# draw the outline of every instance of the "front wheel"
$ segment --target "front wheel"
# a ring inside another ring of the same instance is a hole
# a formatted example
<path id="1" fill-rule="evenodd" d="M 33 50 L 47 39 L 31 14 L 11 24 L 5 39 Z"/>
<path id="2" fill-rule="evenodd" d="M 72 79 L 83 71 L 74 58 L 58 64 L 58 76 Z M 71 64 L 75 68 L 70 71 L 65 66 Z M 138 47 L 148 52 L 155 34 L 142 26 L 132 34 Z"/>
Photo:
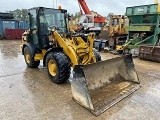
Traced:
<path id="1" fill-rule="evenodd" d="M 64 53 L 60 52 L 52 52 L 48 54 L 46 58 L 46 65 L 48 74 L 52 82 L 57 83 L 55 84 L 59 84 L 65 82 L 70 77 L 70 73 L 71 69 L 70 62 L 66 55 Z"/>
<path id="2" fill-rule="evenodd" d="M 33 55 L 34 52 L 29 49 L 30 48 L 26 46 L 24 49 L 24 55 L 25 61 L 28 67 L 33 68 L 35 68 L 39 66 L 40 62 L 41 61 L 35 61 L 34 58 L 34 53 Z"/>

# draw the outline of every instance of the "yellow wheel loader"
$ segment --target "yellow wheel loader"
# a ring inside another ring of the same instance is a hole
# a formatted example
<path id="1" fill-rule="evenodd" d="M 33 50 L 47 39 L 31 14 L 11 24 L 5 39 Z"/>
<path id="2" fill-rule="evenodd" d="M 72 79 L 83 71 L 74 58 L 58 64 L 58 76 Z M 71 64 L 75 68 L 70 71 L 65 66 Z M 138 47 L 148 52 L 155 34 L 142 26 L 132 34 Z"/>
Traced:
<path id="1" fill-rule="evenodd" d="M 67 21 L 68 17 L 67 11 L 63 9 L 56 9 L 40 7 L 29 9 L 29 15 L 30 29 L 23 34 L 21 46 L 25 61 L 28 67 L 33 68 L 39 66 L 41 60 L 43 60 L 43 65 L 45 66 L 49 76 L 52 82 L 59 84 L 64 82 L 69 79 L 70 79 L 72 93 L 75 101 L 85 107 L 89 110 L 96 115 L 98 115 L 133 92 L 139 88 L 139 82 L 134 66 L 131 55 L 116 58 L 104 61 L 102 61 L 99 53 L 93 48 L 93 44 L 95 35 L 94 33 L 90 33 L 86 35 L 79 33 L 72 32 L 68 31 Z M 70 78 L 71 70 L 71 66 L 73 69 L 73 74 Z M 82 37 L 87 36 L 87 40 L 83 41 Z"/>
<path id="2" fill-rule="evenodd" d="M 107 24 L 102 28 L 101 33 L 99 37 L 103 39 L 107 39 L 108 41 L 108 49 L 111 53 L 116 54 L 122 54 L 123 47 L 122 46 L 125 42 L 127 38 L 127 34 L 128 34 L 126 29 L 129 25 L 129 21 L 127 17 L 128 16 L 120 15 L 111 15 L 110 17 L 109 24 Z"/>
<path id="3" fill-rule="evenodd" d="M 110 43 L 109 44 L 111 48 L 116 50 L 117 52 L 121 53 L 122 47 L 122 46 L 125 42 L 127 38 L 127 34 L 128 34 L 126 30 L 126 27 L 130 26 L 129 25 L 129 21 L 127 17 L 128 16 L 120 15 L 111 15 L 110 20 L 109 35 L 110 39 L 109 40 Z"/>

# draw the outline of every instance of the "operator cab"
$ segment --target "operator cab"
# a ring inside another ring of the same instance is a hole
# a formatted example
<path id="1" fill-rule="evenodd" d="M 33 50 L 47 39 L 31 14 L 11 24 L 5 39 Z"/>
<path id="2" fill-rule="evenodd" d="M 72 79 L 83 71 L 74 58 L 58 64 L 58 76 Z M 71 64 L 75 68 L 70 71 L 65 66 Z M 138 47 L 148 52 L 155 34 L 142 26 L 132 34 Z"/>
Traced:
<path id="1" fill-rule="evenodd" d="M 67 17 L 67 10 L 61 9 L 46 8 L 42 7 L 37 7 L 29 9 L 29 21 L 30 25 L 29 26 L 30 30 L 28 42 L 32 42 L 36 48 L 43 49 L 45 48 L 46 49 L 50 47 L 49 44 L 49 39 L 50 31 L 48 29 L 49 27 L 53 27 L 54 26 L 57 30 L 58 32 L 63 33 L 67 33 L 67 25 L 66 21 Z"/>
<path id="2" fill-rule="evenodd" d="M 87 26 L 88 28 L 93 27 L 94 27 L 94 16 L 89 14 L 84 14 L 86 15 L 82 15 L 79 20 L 78 24 L 83 26 Z"/>

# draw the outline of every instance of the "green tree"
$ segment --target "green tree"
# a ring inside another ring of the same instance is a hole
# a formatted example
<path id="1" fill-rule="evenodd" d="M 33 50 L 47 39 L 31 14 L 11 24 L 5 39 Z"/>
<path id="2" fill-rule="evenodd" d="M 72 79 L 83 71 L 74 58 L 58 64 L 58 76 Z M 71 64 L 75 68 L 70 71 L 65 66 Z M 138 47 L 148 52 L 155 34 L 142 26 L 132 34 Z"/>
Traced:
<path id="1" fill-rule="evenodd" d="M 9 11 L 9 13 L 12 13 L 14 17 L 15 20 L 24 21 L 28 21 L 28 10 L 26 9 L 15 9 L 17 10 Z"/>

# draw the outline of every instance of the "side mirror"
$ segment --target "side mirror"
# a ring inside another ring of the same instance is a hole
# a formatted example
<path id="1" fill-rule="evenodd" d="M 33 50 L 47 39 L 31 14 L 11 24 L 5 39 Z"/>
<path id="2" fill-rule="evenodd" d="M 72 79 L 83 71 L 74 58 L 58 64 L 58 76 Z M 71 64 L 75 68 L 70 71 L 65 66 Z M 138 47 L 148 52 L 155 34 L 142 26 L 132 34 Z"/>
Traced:
<path id="1" fill-rule="evenodd" d="M 72 17 L 71 15 L 67 14 L 68 20 L 71 21 Z"/>

